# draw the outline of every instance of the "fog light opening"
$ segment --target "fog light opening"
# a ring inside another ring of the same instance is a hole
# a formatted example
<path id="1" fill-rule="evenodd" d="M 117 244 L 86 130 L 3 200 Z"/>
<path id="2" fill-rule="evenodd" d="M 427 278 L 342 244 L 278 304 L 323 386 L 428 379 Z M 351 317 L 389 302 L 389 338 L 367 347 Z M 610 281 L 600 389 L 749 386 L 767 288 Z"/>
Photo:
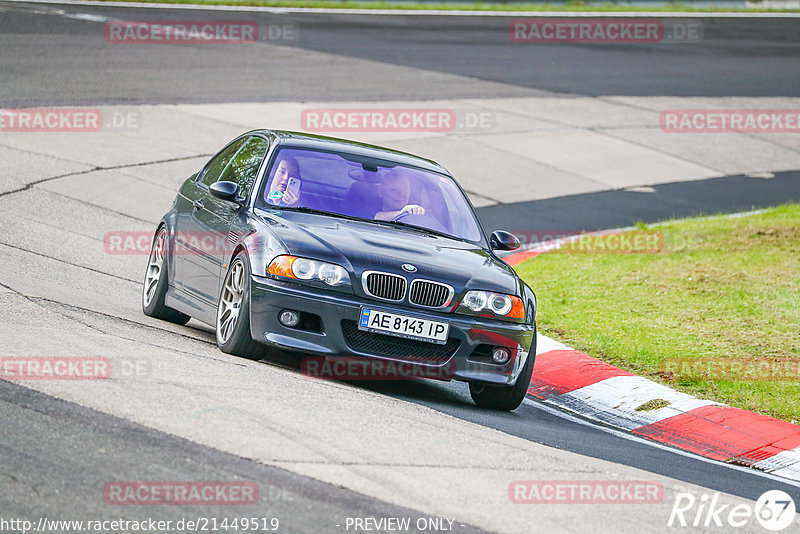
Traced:
<path id="1" fill-rule="evenodd" d="M 294 327 L 298 325 L 300 320 L 299 313 L 291 310 L 282 310 L 279 315 L 279 321 L 283 326 L 290 327 Z"/>
<path id="2" fill-rule="evenodd" d="M 511 354 L 510 350 L 506 348 L 502 347 L 498 347 L 493 350 L 492 355 L 493 361 L 498 364 L 504 364 L 508 362 L 510 358 Z"/>

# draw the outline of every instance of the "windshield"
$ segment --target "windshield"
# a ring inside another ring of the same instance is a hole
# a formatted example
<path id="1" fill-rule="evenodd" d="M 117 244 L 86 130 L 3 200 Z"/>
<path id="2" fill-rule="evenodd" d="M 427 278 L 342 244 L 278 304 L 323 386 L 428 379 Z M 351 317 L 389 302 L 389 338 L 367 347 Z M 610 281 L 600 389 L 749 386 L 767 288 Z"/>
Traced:
<path id="1" fill-rule="evenodd" d="M 382 160 L 376 160 L 354 155 L 302 149 L 282 148 L 276 155 L 269 171 L 268 178 L 258 197 L 257 206 L 263 208 L 309 208 L 347 216 L 414 226 L 472 242 L 481 242 L 481 231 L 467 199 L 451 177 Z"/>

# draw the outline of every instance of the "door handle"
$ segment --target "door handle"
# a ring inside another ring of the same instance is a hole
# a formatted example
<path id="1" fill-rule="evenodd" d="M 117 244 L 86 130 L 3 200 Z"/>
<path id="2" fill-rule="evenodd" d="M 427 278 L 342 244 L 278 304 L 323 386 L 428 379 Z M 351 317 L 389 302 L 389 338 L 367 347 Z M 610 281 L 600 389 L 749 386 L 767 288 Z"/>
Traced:
<path id="1" fill-rule="evenodd" d="M 202 200 L 194 200 L 193 203 L 195 210 L 199 210 L 204 208 L 204 202 L 203 204 Z"/>

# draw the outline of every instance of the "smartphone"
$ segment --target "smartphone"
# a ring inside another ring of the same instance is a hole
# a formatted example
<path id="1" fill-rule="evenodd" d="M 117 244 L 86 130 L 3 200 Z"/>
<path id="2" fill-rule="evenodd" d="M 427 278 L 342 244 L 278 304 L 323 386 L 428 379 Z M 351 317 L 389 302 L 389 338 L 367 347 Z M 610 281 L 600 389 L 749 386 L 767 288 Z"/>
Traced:
<path id="1" fill-rule="evenodd" d="M 287 192 L 291 192 L 296 198 L 299 198 L 299 192 L 301 184 L 301 180 L 297 178 L 289 178 L 286 189 Z"/>

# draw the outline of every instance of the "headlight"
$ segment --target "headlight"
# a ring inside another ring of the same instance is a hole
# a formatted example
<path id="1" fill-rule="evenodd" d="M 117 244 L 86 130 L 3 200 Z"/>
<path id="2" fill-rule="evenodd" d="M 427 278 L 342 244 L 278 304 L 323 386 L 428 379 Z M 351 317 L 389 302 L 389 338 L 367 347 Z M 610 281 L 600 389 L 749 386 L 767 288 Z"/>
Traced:
<path id="1" fill-rule="evenodd" d="M 511 297 L 507 295 L 495 294 L 489 298 L 489 309 L 498 315 L 507 315 L 511 311 L 513 304 Z"/>
<path id="2" fill-rule="evenodd" d="M 463 305 L 467 307 L 474 312 L 478 312 L 485 309 L 488 300 L 487 293 L 482 291 L 469 291 L 462 302 L 462 306 Z"/>
<path id="3" fill-rule="evenodd" d="M 292 272 L 298 279 L 305 280 L 310 280 L 315 276 L 317 264 L 312 260 L 301 258 L 296 258 L 292 263 Z"/>
<path id="4" fill-rule="evenodd" d="M 467 292 L 459 306 L 458 311 L 465 313 L 479 313 L 486 310 L 497 316 L 520 319 L 524 319 L 525 315 L 524 305 L 521 299 L 516 296 L 483 291 L 477 291 L 473 290 Z"/>
<path id="5" fill-rule="evenodd" d="M 329 285 L 339 285 L 343 279 L 347 277 L 347 272 L 342 267 L 333 264 L 323 263 L 318 267 L 318 278 Z"/>
<path id="6" fill-rule="evenodd" d="M 280 255 L 272 260 L 267 270 L 267 272 L 276 276 L 307 281 L 320 281 L 330 286 L 349 285 L 349 277 L 347 271 L 342 267 L 338 265 L 319 261 L 287 255 Z"/>

